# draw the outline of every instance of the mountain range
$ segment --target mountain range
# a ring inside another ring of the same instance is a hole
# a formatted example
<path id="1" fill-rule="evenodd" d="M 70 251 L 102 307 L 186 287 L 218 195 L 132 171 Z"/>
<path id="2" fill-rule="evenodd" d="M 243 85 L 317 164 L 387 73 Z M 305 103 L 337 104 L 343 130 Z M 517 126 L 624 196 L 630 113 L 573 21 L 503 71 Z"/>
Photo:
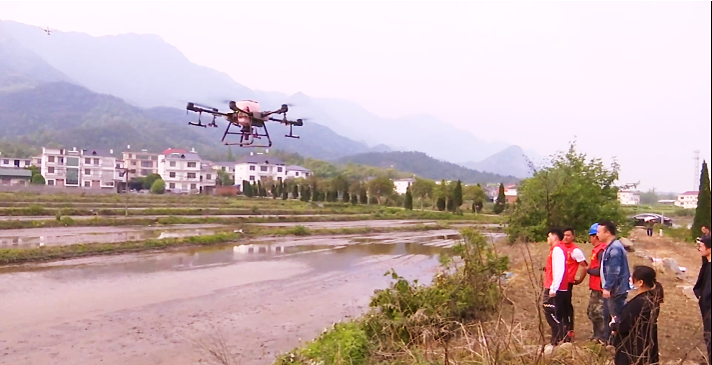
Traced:
<path id="1" fill-rule="evenodd" d="M 336 99 L 314 98 L 302 93 L 287 95 L 281 93 L 257 91 L 241 85 L 224 73 L 192 63 L 176 48 L 154 35 L 127 34 L 97 37 L 75 32 L 54 32 L 49 36 L 36 27 L 10 21 L 0 21 L 0 126 L 6 131 L 3 135 L 28 141 L 66 143 L 74 137 L 87 135 L 86 142 L 108 143 L 100 138 L 101 130 L 113 130 L 110 140 L 124 144 L 121 134 L 140 142 L 132 142 L 132 146 L 162 144 L 200 148 L 210 154 L 219 154 L 227 150 L 219 143 L 225 124 L 218 129 L 189 127 L 186 122 L 195 118 L 185 115 L 185 102 L 192 101 L 220 106 L 217 101 L 245 99 L 257 99 L 268 109 L 290 103 L 290 117 L 306 115 L 309 121 L 295 131 L 301 139 L 283 138 L 283 126 L 275 125 L 270 130 L 276 148 L 310 157 L 334 161 L 351 155 L 368 154 L 370 159 L 393 150 L 422 152 L 437 159 L 452 161 L 480 161 L 475 164 L 466 163 L 461 165 L 499 174 L 522 177 L 520 166 L 509 171 L 501 168 L 502 152 L 511 147 L 504 142 L 483 142 L 468 132 L 459 130 L 429 115 L 415 115 L 394 119 L 381 118 L 352 102 Z M 521 159 L 514 154 L 504 154 L 519 161 L 509 161 L 509 165 L 521 165 Z M 489 156 L 496 157 L 496 162 L 487 162 Z M 392 159 L 393 155 L 384 154 L 383 159 Z"/>

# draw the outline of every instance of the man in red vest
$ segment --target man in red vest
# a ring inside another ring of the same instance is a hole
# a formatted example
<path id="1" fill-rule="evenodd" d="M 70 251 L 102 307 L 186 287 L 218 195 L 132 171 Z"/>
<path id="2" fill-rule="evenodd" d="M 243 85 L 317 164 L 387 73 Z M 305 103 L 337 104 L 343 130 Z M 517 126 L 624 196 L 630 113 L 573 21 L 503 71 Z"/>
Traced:
<path id="1" fill-rule="evenodd" d="M 561 241 L 564 235 L 560 229 L 551 229 L 548 233 L 548 243 L 550 247 L 545 270 L 543 297 L 543 303 L 544 311 L 547 322 L 551 328 L 551 345 L 556 346 L 564 340 L 566 332 L 564 325 L 563 316 L 565 313 L 565 299 L 566 295 L 564 291 L 568 288 L 568 282 L 566 272 L 566 261 L 565 246 Z"/>
<path id="2" fill-rule="evenodd" d="M 589 275 L 589 287 L 591 292 L 587 311 L 588 317 L 592 323 L 593 327 L 593 334 L 591 339 L 605 344 L 605 324 L 603 314 L 603 298 L 600 273 L 600 264 L 601 258 L 606 247 L 606 243 L 599 240 L 597 236 L 598 224 L 597 222 L 590 227 L 589 234 L 589 239 L 593 247 L 591 258 L 591 264 L 587 272 Z"/>
<path id="3" fill-rule="evenodd" d="M 585 277 L 588 264 L 584 253 L 574 242 L 575 236 L 575 232 L 573 228 L 565 228 L 563 232 L 564 234 L 563 241 L 566 259 L 566 279 L 568 285 L 564 291 L 564 313 L 563 317 L 566 334 L 565 342 L 571 342 L 574 337 L 574 310 L 572 302 L 572 294 L 574 285 L 580 284 Z"/>

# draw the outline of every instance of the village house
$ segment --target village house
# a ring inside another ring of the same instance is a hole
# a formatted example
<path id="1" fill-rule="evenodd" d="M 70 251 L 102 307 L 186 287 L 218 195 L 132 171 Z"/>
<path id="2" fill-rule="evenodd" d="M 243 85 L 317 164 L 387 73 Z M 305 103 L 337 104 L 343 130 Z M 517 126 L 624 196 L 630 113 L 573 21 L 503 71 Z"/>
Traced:
<path id="1" fill-rule="evenodd" d="M 675 206 L 681 207 L 685 209 L 693 209 L 697 208 L 698 196 L 699 191 L 688 191 L 684 193 L 677 196 L 677 200 L 674 202 Z"/>
<path id="2" fill-rule="evenodd" d="M 150 153 L 144 149 L 139 152 L 135 151 L 128 151 L 122 152 L 122 158 L 125 167 L 131 170 L 136 170 L 132 175 L 134 177 L 145 177 L 151 174 L 158 174 L 158 153 Z"/>
<path id="3" fill-rule="evenodd" d="M 407 188 L 411 186 L 415 181 L 415 179 L 413 178 L 407 178 L 403 179 L 399 179 L 393 180 L 394 188 L 396 193 L 401 195 L 406 193 Z"/>
<path id="4" fill-rule="evenodd" d="M 202 162 L 200 157 L 193 149 L 191 152 L 181 149 L 175 149 L 169 148 L 158 155 L 158 173 L 164 181 L 166 185 L 165 187 L 167 192 L 182 193 L 198 193 L 202 191 L 202 183 L 201 179 L 202 167 Z"/>
<path id="5" fill-rule="evenodd" d="M 23 185 L 29 185 L 32 175 L 32 171 L 28 169 L 15 167 L 0 167 L 0 185 L 8 185 L 12 186 Z"/>
<path id="6" fill-rule="evenodd" d="M 308 169 L 301 166 L 295 165 L 290 165 L 288 166 L 287 167 L 287 178 L 306 178 L 312 175 L 312 171 Z"/>
<path id="7" fill-rule="evenodd" d="M 618 192 L 617 197 L 621 205 L 640 205 L 640 196 L 639 192 L 630 190 L 622 190 Z"/>

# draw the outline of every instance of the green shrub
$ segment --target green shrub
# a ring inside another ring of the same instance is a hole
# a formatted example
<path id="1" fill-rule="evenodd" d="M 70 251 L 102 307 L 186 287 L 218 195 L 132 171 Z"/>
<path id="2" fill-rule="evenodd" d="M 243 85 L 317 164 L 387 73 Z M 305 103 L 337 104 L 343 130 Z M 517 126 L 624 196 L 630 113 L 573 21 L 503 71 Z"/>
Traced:
<path id="1" fill-rule="evenodd" d="M 165 192 L 165 184 L 164 180 L 160 179 L 156 179 L 152 184 L 150 187 L 150 190 L 152 194 L 164 194 Z"/>

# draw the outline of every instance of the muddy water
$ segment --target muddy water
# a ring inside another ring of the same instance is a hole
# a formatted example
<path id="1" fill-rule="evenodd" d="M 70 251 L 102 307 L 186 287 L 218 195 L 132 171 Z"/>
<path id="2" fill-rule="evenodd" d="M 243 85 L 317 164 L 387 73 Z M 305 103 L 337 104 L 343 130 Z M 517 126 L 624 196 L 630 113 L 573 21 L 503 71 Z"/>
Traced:
<path id="1" fill-rule="evenodd" d="M 71 227 L 43 228 L 8 230 L 0 230 L 0 248 L 16 248 L 27 249 L 45 246 L 55 246 L 86 243 L 110 243 L 150 239 L 158 239 L 174 237 L 196 236 L 214 234 L 220 231 L 233 231 L 225 226 L 216 224 L 204 224 L 200 225 L 173 225 L 169 228 L 163 227 Z"/>
<path id="2" fill-rule="evenodd" d="M 363 313 L 374 289 L 387 287 L 389 280 L 382 274 L 392 268 L 405 277 L 428 283 L 436 269 L 438 253 L 458 237 L 454 230 L 423 232 L 400 232 L 367 236 L 306 237 L 287 240 L 256 240 L 249 245 L 150 255 L 129 255 L 84 259 L 0 269 L 0 364 L 207 364 L 209 359 L 197 343 L 222 335 L 232 352 L 239 354 L 243 364 L 269 364 L 276 354 L 297 346 L 300 339 L 314 338 L 325 327 L 338 320 Z"/>
<path id="3" fill-rule="evenodd" d="M 204 218 L 208 217 L 223 218 L 234 218 L 265 217 L 283 217 L 285 218 L 294 217 L 294 215 L 256 214 L 222 215 L 212 215 L 207 214 L 203 215 L 174 215 L 173 217 L 190 218 Z M 54 216 L 0 216 L 0 221 L 11 221 L 15 220 L 22 221 L 45 220 L 52 220 L 57 218 Z M 98 216 L 100 218 L 115 219 L 138 218 L 151 219 L 171 217 L 170 215 L 108 215 L 104 216 Z M 342 216 L 346 217 L 367 216 L 370 214 L 303 214 L 298 217 L 338 217 Z M 69 217 L 74 220 L 93 219 L 97 217 L 97 216 L 62 216 L 65 217 Z"/>

